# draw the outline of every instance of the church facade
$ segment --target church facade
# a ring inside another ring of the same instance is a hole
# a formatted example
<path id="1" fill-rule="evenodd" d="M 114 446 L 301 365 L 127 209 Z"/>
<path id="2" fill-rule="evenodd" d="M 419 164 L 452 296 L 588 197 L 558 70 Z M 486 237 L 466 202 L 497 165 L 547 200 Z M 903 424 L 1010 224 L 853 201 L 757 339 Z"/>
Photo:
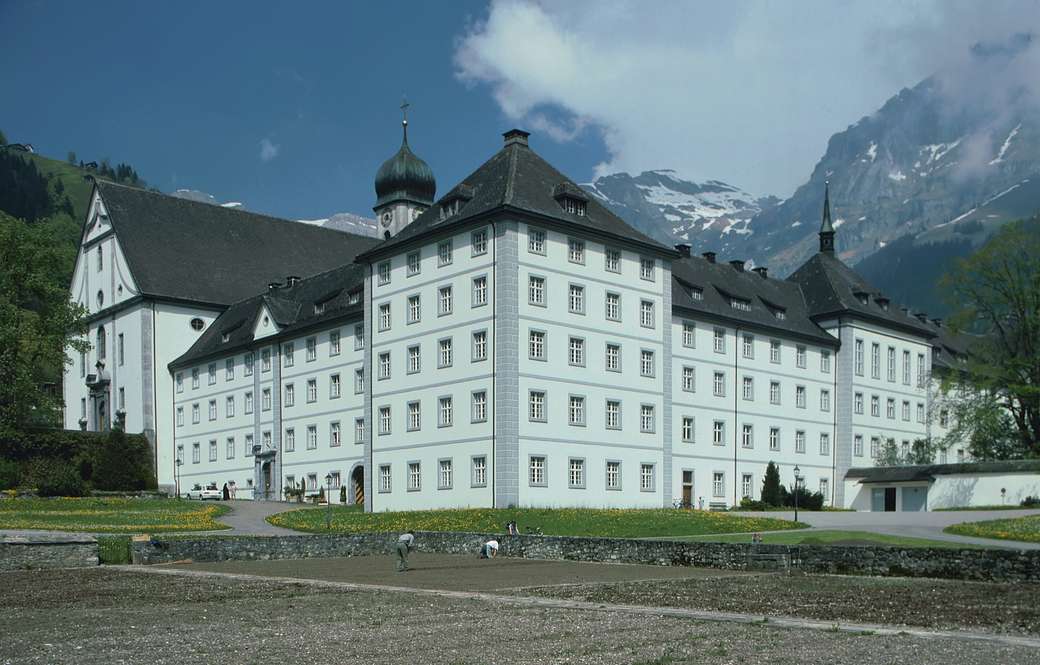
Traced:
<path id="1" fill-rule="evenodd" d="M 759 497 L 766 464 L 777 463 L 783 483 L 792 487 L 796 468 L 804 485 L 838 507 L 865 500 L 845 480 L 850 469 L 870 467 L 886 443 L 906 448 L 916 440 L 939 435 L 932 363 L 949 363 L 941 325 L 893 305 L 839 260 L 826 195 L 819 252 L 785 281 L 737 261 L 721 262 L 711 253 L 693 257 L 688 246 L 668 247 L 632 228 L 530 149 L 527 132 L 507 131 L 502 149 L 437 200 L 433 171 L 407 145 L 407 124 L 401 149 L 377 172 L 375 210 L 383 238 L 365 238 L 98 182 L 73 283 L 73 297 L 91 308 L 91 351 L 65 374 L 66 428 L 104 429 L 116 420 L 153 438 L 159 484 L 183 492 L 194 483 L 231 482 L 257 499 L 284 499 L 286 488 L 329 489 L 374 511 L 466 506 L 723 507 Z M 188 238 L 208 238 L 203 255 Z"/>

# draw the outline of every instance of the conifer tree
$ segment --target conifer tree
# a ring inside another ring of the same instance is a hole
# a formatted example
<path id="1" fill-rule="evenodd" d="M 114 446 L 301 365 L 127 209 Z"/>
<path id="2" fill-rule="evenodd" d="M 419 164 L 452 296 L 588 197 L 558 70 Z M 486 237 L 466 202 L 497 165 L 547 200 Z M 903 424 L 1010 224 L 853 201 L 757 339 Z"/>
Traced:
<path id="1" fill-rule="evenodd" d="M 762 502 L 770 506 L 777 507 L 781 506 L 783 503 L 781 492 L 780 476 L 778 469 L 774 463 L 770 461 L 767 466 L 764 477 L 761 498 Z"/>

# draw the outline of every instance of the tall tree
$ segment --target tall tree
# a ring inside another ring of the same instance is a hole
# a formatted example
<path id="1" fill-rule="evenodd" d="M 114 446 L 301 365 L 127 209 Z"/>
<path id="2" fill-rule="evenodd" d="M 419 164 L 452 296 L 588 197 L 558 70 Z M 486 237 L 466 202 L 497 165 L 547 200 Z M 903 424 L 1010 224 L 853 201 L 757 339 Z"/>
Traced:
<path id="1" fill-rule="evenodd" d="M 1008 411 L 1016 427 L 1022 456 L 1040 456 L 1040 216 L 1030 220 L 1009 223 L 972 256 L 957 262 L 955 270 L 943 279 L 951 299 L 959 308 L 952 322 L 957 329 L 981 333 L 979 340 L 973 347 L 960 379 L 968 389 L 992 395 Z"/>
<path id="2" fill-rule="evenodd" d="M 782 505 L 782 498 L 780 477 L 778 469 L 771 460 L 767 465 L 764 477 L 761 498 L 762 502 L 770 506 L 778 507 Z"/>
<path id="3" fill-rule="evenodd" d="M 29 224 L 0 212 L 0 378 L 0 435 L 29 425 L 56 424 L 61 401 L 57 394 L 40 388 L 69 362 L 65 354 L 66 347 L 84 351 L 90 346 L 81 338 L 85 330 L 83 309 L 70 301 L 64 278 L 76 249 L 56 239 L 47 227 Z"/>

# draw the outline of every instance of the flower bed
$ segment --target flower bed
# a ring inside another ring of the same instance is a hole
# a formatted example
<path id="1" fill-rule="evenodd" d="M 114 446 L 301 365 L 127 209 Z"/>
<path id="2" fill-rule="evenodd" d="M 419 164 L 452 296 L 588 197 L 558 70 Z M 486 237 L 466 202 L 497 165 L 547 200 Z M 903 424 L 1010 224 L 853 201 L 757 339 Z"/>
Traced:
<path id="1" fill-rule="evenodd" d="M 229 528 L 214 519 L 229 510 L 226 506 L 169 499 L 105 498 L 47 498 L 19 499 L 0 500 L 0 529 L 38 529 L 72 531 L 95 533 L 143 533 L 181 531 L 205 531 Z"/>
<path id="2" fill-rule="evenodd" d="M 1010 540 L 1040 543 L 1040 515 L 1032 515 L 1024 517 L 957 524 L 946 528 L 945 532 L 959 535 L 1006 540 Z"/>

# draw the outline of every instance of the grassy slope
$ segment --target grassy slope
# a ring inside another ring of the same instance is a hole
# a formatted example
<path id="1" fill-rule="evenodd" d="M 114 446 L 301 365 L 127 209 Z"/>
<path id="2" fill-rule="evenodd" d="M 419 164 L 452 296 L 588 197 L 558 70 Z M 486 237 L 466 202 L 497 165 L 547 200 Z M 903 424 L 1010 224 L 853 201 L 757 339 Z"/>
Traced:
<path id="1" fill-rule="evenodd" d="M 148 533 L 178 531 L 199 531 L 224 529 L 228 527 L 214 519 L 230 510 L 226 506 L 168 499 L 78 498 L 54 499 L 12 499 L 0 501 L 0 529 L 38 529 L 102 533 Z"/>
<path id="2" fill-rule="evenodd" d="M 743 517 L 717 512 L 659 509 L 643 510 L 596 509 L 470 509 L 376 513 L 364 513 L 352 507 L 333 507 L 332 512 L 332 531 L 338 533 L 399 532 L 411 529 L 421 531 L 504 532 L 506 523 L 515 519 L 522 533 L 537 526 L 545 535 L 557 535 L 637 538 L 792 529 L 802 528 L 806 525 L 784 520 L 755 517 Z M 318 508 L 297 510 L 272 516 L 267 520 L 275 525 L 306 532 L 325 532 L 326 509 Z"/>
<path id="3" fill-rule="evenodd" d="M 1025 517 L 965 523 L 953 525 L 944 529 L 945 532 L 965 536 L 1040 543 L 1040 515 L 1033 515 Z"/>

